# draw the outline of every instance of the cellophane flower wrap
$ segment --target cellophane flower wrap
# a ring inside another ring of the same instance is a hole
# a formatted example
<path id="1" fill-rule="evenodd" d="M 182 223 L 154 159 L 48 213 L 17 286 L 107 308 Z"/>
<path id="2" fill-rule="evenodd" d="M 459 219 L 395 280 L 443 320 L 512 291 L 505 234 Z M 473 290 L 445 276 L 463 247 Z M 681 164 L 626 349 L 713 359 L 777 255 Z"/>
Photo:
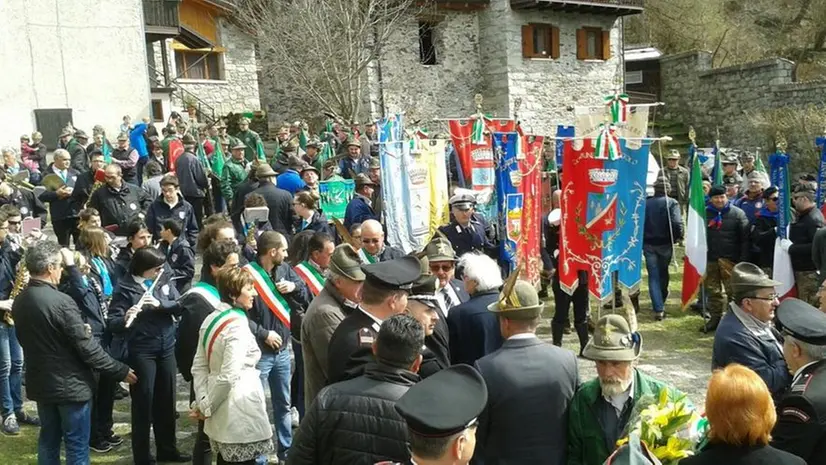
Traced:
<path id="1" fill-rule="evenodd" d="M 631 432 L 636 432 L 651 452 L 655 456 L 665 465 L 674 465 L 683 458 L 694 455 L 697 445 L 706 437 L 707 423 L 695 409 L 692 403 L 682 394 L 677 394 L 665 387 L 660 390 L 657 398 L 650 396 L 644 396 L 636 402 L 626 427 L 626 432 L 616 445 L 620 446 L 626 443 Z"/>

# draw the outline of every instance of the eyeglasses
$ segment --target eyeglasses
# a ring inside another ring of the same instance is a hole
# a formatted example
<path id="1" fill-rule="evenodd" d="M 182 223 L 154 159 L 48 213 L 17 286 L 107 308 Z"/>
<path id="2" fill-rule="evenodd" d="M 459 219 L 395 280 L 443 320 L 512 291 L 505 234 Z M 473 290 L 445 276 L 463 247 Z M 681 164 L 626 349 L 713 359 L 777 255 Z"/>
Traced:
<path id="1" fill-rule="evenodd" d="M 766 301 L 773 301 L 779 299 L 780 295 L 776 293 L 773 293 L 766 297 L 754 296 L 747 296 L 747 298 L 752 299 L 754 299 Z"/>
<path id="2" fill-rule="evenodd" d="M 440 271 L 446 272 L 450 271 L 454 268 L 454 264 L 432 264 L 430 265 L 429 266 L 431 271 L 435 272 Z"/>
<path id="3" fill-rule="evenodd" d="M 770 197 L 768 200 L 775 202 L 777 202 L 779 199 L 779 197 Z"/>
<path id="4" fill-rule="evenodd" d="M 363 240 L 362 238 L 362 242 L 366 244 L 377 244 L 381 242 L 379 239 L 364 238 Z"/>

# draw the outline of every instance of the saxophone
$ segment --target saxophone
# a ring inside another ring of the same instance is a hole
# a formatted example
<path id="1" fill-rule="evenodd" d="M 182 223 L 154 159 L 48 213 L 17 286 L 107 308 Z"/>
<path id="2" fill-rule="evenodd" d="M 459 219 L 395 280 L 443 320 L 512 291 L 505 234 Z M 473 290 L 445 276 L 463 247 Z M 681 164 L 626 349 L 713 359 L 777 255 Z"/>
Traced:
<path id="1" fill-rule="evenodd" d="M 14 299 L 21 293 L 28 283 L 29 279 L 29 274 L 25 266 L 25 259 L 26 253 L 24 249 L 19 262 L 12 289 L 9 298 Z M 2 318 L 4 322 L 10 326 L 14 326 L 14 322 L 11 311 L 4 311 Z"/>

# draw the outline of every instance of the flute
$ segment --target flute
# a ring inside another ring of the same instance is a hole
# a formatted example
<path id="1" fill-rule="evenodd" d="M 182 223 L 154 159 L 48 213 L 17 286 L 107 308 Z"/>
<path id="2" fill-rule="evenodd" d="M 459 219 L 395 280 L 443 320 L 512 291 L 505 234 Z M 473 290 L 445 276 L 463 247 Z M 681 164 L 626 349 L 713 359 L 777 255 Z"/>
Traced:
<path id="1" fill-rule="evenodd" d="M 142 310 L 142 306 L 141 302 L 148 298 L 152 296 L 154 290 L 164 272 L 165 268 L 161 268 L 161 269 L 157 276 L 141 298 L 138 303 L 138 311 L 132 316 L 128 318 L 125 323 L 125 327 L 129 328 L 132 323 L 137 316 Z"/>

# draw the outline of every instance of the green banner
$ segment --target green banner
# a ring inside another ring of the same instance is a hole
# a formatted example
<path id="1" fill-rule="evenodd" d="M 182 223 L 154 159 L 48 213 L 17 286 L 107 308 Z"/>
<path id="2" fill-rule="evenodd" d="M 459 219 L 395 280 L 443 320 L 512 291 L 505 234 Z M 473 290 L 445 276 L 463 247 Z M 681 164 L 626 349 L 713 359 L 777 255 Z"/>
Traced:
<path id="1" fill-rule="evenodd" d="M 354 196 L 355 185 L 353 180 L 348 180 L 336 177 L 337 179 L 319 182 L 320 208 L 329 220 L 336 218 L 342 220 L 344 219 L 347 206 L 349 202 Z"/>

